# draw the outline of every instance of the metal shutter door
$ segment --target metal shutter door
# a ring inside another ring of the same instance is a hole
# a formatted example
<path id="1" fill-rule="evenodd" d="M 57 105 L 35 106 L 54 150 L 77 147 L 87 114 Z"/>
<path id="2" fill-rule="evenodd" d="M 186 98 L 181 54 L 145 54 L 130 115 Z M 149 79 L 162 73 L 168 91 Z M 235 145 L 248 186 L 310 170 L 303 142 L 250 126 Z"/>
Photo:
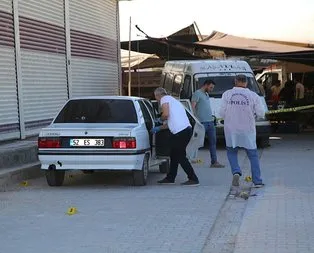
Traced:
<path id="1" fill-rule="evenodd" d="M 91 95 L 118 95 L 119 83 L 118 48 L 117 11 L 117 0 L 83 0 L 79 1 L 75 0 L 69 0 L 69 6 L 71 49 L 71 93 L 73 97 Z"/>
<path id="2" fill-rule="evenodd" d="M 20 134 L 19 129 L 19 118 L 18 109 L 17 90 L 16 75 L 15 58 L 14 29 L 12 4 L 12 0 L 0 0 L 0 70 L 0 88 L 1 86 L 0 94 L 0 140 L 4 140 L 8 139 L 19 138 Z"/>
<path id="3" fill-rule="evenodd" d="M 19 0 L 19 14 L 20 30 L 21 52 L 21 76 L 23 91 L 23 103 L 26 134 L 29 135 L 36 134 L 40 128 L 48 124 L 60 108 L 68 98 L 67 82 L 66 61 L 65 27 L 64 16 L 64 2 L 60 0 Z"/>

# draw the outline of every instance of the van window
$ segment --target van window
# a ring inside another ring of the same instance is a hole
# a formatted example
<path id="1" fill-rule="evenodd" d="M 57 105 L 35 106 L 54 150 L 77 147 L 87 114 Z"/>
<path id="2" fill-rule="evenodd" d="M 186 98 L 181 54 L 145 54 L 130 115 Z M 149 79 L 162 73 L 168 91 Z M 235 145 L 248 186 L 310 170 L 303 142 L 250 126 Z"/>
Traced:
<path id="1" fill-rule="evenodd" d="M 278 73 L 271 72 L 263 74 L 260 78 L 262 80 L 262 84 L 266 87 L 269 88 L 273 85 L 275 81 L 279 80 L 279 75 Z"/>
<path id="2" fill-rule="evenodd" d="M 133 101 L 129 100 L 115 99 L 80 99 L 76 100 L 70 100 L 64 107 L 58 115 L 54 122 L 55 123 L 138 123 L 137 114 L 134 106 Z"/>
<path id="3" fill-rule="evenodd" d="M 172 95 L 179 97 L 180 95 L 181 88 L 182 82 L 182 75 L 176 75 L 173 82 Z"/>
<path id="4" fill-rule="evenodd" d="M 173 75 L 168 73 L 167 72 L 165 79 L 164 87 L 169 94 L 171 94 L 173 87 Z"/>
<path id="5" fill-rule="evenodd" d="M 207 74 L 203 73 L 201 74 L 196 74 L 195 77 L 195 89 L 199 89 L 200 88 L 202 83 L 204 83 L 206 79 L 210 79 L 214 81 L 216 85 L 215 86 L 213 91 L 209 95 L 213 97 L 221 97 L 223 93 L 227 90 L 231 89 L 234 87 L 234 83 L 235 75 L 241 73 L 219 73 L 215 74 L 213 73 L 209 73 Z M 244 74 L 247 76 L 248 84 L 248 88 L 253 91 L 257 93 L 258 95 L 262 95 L 258 87 L 257 83 L 253 74 L 249 73 L 242 73 L 240 74 Z"/>
<path id="6" fill-rule="evenodd" d="M 162 73 L 160 85 L 162 87 L 164 87 L 165 80 L 166 74 L 167 73 Z"/>
<path id="7" fill-rule="evenodd" d="M 184 81 L 182 90 L 180 96 L 180 98 L 186 99 L 190 99 L 192 95 L 191 78 L 191 76 L 190 75 L 186 75 Z"/>

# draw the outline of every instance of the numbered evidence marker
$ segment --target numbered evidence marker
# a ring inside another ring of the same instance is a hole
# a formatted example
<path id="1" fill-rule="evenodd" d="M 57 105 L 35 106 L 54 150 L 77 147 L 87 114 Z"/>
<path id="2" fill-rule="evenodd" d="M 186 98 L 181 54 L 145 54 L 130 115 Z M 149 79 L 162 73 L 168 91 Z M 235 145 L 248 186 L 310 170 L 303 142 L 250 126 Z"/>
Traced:
<path id="1" fill-rule="evenodd" d="M 245 181 L 248 182 L 252 182 L 252 178 L 250 176 L 246 176 L 248 177 L 245 177 Z"/>
<path id="2" fill-rule="evenodd" d="M 77 214 L 77 208 L 75 207 L 69 207 L 66 214 L 71 216 L 72 215 Z"/>
<path id="3" fill-rule="evenodd" d="M 22 181 L 20 184 L 20 185 L 25 187 L 29 186 L 29 185 L 28 181 Z"/>

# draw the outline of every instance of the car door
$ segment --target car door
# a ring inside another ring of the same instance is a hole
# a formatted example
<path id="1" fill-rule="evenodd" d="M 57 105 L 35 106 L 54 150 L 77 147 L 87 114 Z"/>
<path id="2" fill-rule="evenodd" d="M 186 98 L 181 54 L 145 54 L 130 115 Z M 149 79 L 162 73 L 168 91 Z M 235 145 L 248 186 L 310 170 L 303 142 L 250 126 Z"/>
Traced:
<path id="1" fill-rule="evenodd" d="M 143 116 L 147 131 L 148 131 L 149 141 L 150 145 L 151 153 L 153 153 L 153 134 L 151 133 L 151 129 L 155 126 L 154 121 L 154 119 L 146 105 L 144 101 L 145 100 L 139 100 L 138 102 L 142 111 Z"/>
<path id="2" fill-rule="evenodd" d="M 193 133 L 190 141 L 186 149 L 187 156 L 190 160 L 191 159 L 193 158 L 195 153 L 199 148 L 203 147 L 204 143 L 205 133 L 205 129 L 204 127 L 192 113 L 192 112 L 186 109 L 186 112 L 189 119 L 191 126 L 192 124 Z"/>
<path id="3" fill-rule="evenodd" d="M 194 113 L 191 102 L 189 99 L 180 99 L 180 101 L 194 116 Z"/>
<path id="4" fill-rule="evenodd" d="M 205 131 L 204 127 L 193 114 L 189 109 L 185 108 L 188 117 L 193 130 L 193 134 L 189 143 L 186 150 L 188 158 L 192 158 L 195 152 L 201 147 L 203 147 L 205 135 Z M 167 146 L 166 144 L 166 140 L 164 140 L 170 137 L 170 133 L 165 132 L 161 131 L 159 135 L 155 137 L 160 139 L 158 140 L 157 138 L 156 143 L 163 143 L 163 145 L 157 145 L 156 148 L 156 152 L 157 154 L 161 154 L 169 156 L 169 143 L 170 145 L 169 141 Z M 151 101 L 154 108 L 157 112 L 158 113 L 160 113 L 160 107 L 157 101 L 153 100 L 154 101 Z M 190 101 L 182 99 L 182 101 L 188 101 L 190 105 Z"/>

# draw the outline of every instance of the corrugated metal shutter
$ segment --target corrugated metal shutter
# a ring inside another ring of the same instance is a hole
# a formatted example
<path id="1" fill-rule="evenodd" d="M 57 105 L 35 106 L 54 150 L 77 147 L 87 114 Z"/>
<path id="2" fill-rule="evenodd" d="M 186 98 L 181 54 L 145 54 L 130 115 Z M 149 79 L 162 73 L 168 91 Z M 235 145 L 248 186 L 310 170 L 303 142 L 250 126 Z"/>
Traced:
<path id="1" fill-rule="evenodd" d="M 4 140 L 8 139 L 17 138 L 20 136 L 19 125 L 18 104 L 17 95 L 16 70 L 15 63 L 14 33 L 14 29 L 12 4 L 12 0 L 0 0 L 0 116 L 0 140 Z"/>
<path id="2" fill-rule="evenodd" d="M 83 0 L 79 1 L 75 0 L 70 0 L 69 5 L 71 37 L 71 66 L 72 88 L 72 96 L 99 95 L 117 95 L 119 87 L 118 47 L 117 14 L 117 0 Z"/>
<path id="3" fill-rule="evenodd" d="M 48 124 L 60 108 L 68 98 L 66 63 L 65 27 L 64 16 L 64 2 L 60 0 L 19 0 L 19 7 L 20 36 L 21 46 L 21 78 L 23 89 L 23 102 L 25 125 L 27 135 L 36 134 L 40 128 Z"/>

